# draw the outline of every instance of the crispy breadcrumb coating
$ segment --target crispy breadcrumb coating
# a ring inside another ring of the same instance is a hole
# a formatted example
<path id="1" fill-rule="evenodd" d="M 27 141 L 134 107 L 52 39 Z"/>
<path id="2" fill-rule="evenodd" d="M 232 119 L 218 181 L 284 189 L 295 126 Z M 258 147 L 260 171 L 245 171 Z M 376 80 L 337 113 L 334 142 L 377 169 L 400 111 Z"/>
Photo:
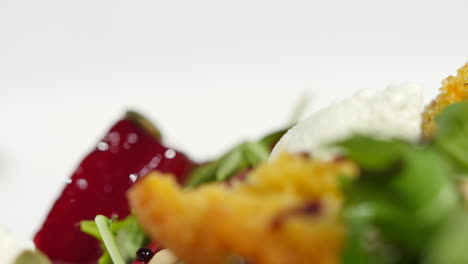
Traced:
<path id="1" fill-rule="evenodd" d="M 428 105 L 423 113 L 423 117 L 422 128 L 423 137 L 427 139 L 432 137 L 435 132 L 436 127 L 435 126 L 434 117 L 444 109 L 448 105 L 462 101 L 468 99 L 468 63 L 463 66 L 457 70 L 457 76 L 450 76 L 443 81 L 440 90 L 440 94 Z"/>
<path id="2" fill-rule="evenodd" d="M 338 264 L 345 234 L 345 227 L 341 218 L 342 195 L 338 183 L 338 175 L 356 175 L 356 167 L 348 161 L 344 160 L 329 162 L 312 161 L 305 157 L 283 154 L 273 163 L 261 165 L 250 174 L 246 182 L 228 186 L 223 183 L 207 184 L 197 189 L 187 190 L 181 189 L 171 177 L 155 172 L 138 182 L 129 192 L 130 204 L 141 223 L 150 236 L 171 250 L 187 264 L 219 264 L 224 263 L 233 256 L 241 256 L 255 264 L 282 264 L 286 263 L 305 264 Z"/>

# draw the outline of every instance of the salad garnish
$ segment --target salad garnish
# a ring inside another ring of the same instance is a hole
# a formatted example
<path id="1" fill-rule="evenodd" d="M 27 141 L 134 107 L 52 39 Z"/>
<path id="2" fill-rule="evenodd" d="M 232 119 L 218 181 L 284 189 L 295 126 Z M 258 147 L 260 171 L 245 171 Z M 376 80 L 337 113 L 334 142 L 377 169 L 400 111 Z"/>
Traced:
<path id="1" fill-rule="evenodd" d="M 141 246 L 147 244 L 149 241 L 143 230 L 133 215 L 131 215 L 124 219 L 120 220 L 115 216 L 111 219 L 108 218 L 102 215 L 97 215 L 94 221 L 81 221 L 81 230 L 101 241 L 102 248 L 104 249 L 104 253 L 98 261 L 99 264 L 126 263 L 136 258 L 136 253 Z"/>
<path id="2" fill-rule="evenodd" d="M 299 156 L 283 157 L 276 161 L 262 165 L 251 172 L 245 181 L 239 183 L 232 188 L 220 183 L 203 185 L 194 190 L 184 190 L 172 183 L 169 177 L 154 173 L 141 180 L 130 191 L 130 201 L 137 217 L 152 238 L 160 241 L 189 263 L 222 263 L 232 254 L 239 255 L 254 263 L 266 264 L 283 263 L 289 258 L 294 263 L 422 263 L 432 263 L 433 259 L 441 259 L 443 263 L 458 263 L 466 257 L 467 252 L 461 250 L 459 256 L 443 251 L 436 255 L 427 249 L 447 236 L 440 233 L 448 223 L 459 217 L 466 209 L 456 180 L 465 169 L 459 163 L 456 155 L 468 156 L 468 148 L 453 151 L 451 142 L 468 138 L 468 129 L 460 129 L 460 124 L 468 124 L 468 101 L 450 106 L 436 118 L 439 133 L 430 141 L 411 142 L 398 139 L 381 139 L 368 135 L 356 135 L 334 144 L 343 150 L 345 158 L 324 163 Z M 280 229 L 277 224 L 277 217 L 300 208 L 307 208 L 311 201 L 320 202 L 320 214 L 286 214 L 287 218 L 281 217 Z M 312 251 L 312 245 L 318 247 L 312 238 L 322 241 L 319 252 Z M 300 162 L 311 162 L 312 170 L 301 167 Z M 454 239 L 468 234 L 452 233 Z M 349 169 L 329 172 L 334 168 Z M 314 197 L 315 191 L 324 192 Z M 254 234 L 246 240 L 245 234 Z M 450 131 L 457 131 L 454 136 Z"/>
<path id="3" fill-rule="evenodd" d="M 110 220 L 106 217 L 102 215 L 97 215 L 95 219 L 96 225 L 103 243 L 104 244 L 107 251 L 114 264 L 125 264 L 125 261 L 121 255 L 116 243 L 116 241 L 113 234 L 112 233 L 111 229 L 112 221 L 114 220 Z"/>
<path id="4" fill-rule="evenodd" d="M 188 188 L 192 188 L 208 182 L 219 181 L 224 181 L 236 175 L 257 165 L 267 161 L 270 153 L 275 144 L 283 136 L 287 129 L 281 129 L 269 134 L 257 141 L 246 141 L 236 146 L 222 155 L 219 159 L 203 164 L 192 172 L 188 180 L 186 185 Z"/>
<path id="5" fill-rule="evenodd" d="M 98 177 L 107 177 L 108 169 L 127 161 L 126 151 L 132 151 L 132 165 L 115 171 L 114 177 L 125 177 L 125 186 L 119 189 L 119 205 L 106 206 L 106 211 L 91 207 L 92 214 L 80 215 L 54 231 L 58 207 L 53 209 L 36 241 L 37 246 L 49 256 L 54 264 L 113 264 L 167 263 L 203 264 L 207 263 L 300 264 L 429 264 L 468 263 L 468 223 L 467 198 L 468 188 L 468 100 L 468 64 L 458 70 L 458 76 L 446 78 L 440 94 L 421 114 L 419 90 L 411 90 L 409 99 L 401 96 L 402 87 L 391 87 L 380 93 L 366 93 L 320 112 L 290 130 L 282 129 L 258 140 L 242 142 L 217 159 L 197 165 L 183 154 L 161 145 L 161 134 L 148 120 L 134 112 L 129 113 L 105 137 L 87 160 L 96 161 L 103 155 L 121 158 L 111 159 Z M 84 186 L 80 181 L 89 179 L 79 174 L 91 167 L 92 162 L 81 164 L 71 180 L 76 189 L 101 188 L 104 193 L 110 191 L 108 184 L 96 185 L 90 179 Z M 80 254 L 55 254 L 54 245 L 62 247 L 75 242 L 84 249 L 94 250 Z M 71 241 L 46 243 L 55 233 L 60 237 L 75 237 Z M 270 152 L 281 137 L 280 143 L 271 159 Z M 342 130 L 333 130 L 342 120 Z M 125 196 L 128 188 L 129 207 Z M 330 155 L 320 156 L 321 150 Z M 138 149 L 130 146 L 140 143 Z M 348 120 L 346 114 L 355 115 Z M 326 122 L 338 122 L 331 126 Z M 61 212 L 71 215 L 75 212 Z"/>

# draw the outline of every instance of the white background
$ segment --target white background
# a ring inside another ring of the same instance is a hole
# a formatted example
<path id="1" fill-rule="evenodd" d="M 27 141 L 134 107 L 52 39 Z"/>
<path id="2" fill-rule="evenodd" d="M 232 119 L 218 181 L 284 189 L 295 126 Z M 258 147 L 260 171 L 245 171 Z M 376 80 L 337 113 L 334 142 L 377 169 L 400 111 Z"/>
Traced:
<path id="1" fill-rule="evenodd" d="M 462 1 L 300 1 L 248 0 L 226 1 L 130 1 L 0 0 L 0 225 L 9 229 L 22 239 L 32 236 L 64 182 L 84 154 L 93 147 L 97 139 L 129 108 L 140 110 L 152 119 L 163 131 L 169 144 L 186 151 L 198 161 L 213 157 L 242 139 L 253 138 L 285 124 L 297 99 L 306 91 L 313 95 L 313 110 L 362 88 L 383 88 L 390 82 L 414 82 L 422 84 L 428 94 L 433 95 L 443 79 L 468 61 L 468 1 Z"/>

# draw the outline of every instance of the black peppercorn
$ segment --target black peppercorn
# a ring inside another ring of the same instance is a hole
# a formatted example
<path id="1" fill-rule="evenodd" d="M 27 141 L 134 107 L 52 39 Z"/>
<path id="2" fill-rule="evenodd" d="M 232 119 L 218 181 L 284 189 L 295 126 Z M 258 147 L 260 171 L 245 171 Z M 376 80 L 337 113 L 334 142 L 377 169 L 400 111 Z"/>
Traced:
<path id="1" fill-rule="evenodd" d="M 141 262 L 145 262 L 145 263 L 150 261 L 154 254 L 149 248 L 141 248 L 136 252 L 137 260 Z"/>

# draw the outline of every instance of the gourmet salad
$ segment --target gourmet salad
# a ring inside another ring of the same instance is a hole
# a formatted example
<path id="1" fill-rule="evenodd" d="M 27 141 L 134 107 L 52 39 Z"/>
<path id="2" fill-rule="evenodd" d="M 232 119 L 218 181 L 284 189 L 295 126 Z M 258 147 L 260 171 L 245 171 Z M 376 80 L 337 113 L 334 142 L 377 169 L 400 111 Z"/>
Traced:
<path id="1" fill-rule="evenodd" d="M 299 264 L 468 264 L 468 101 L 468 63 L 454 75 L 444 80 L 438 96 L 427 106 L 423 108 L 421 89 L 411 85 L 392 86 L 380 91 L 362 91 L 350 98 L 321 110 L 293 126 L 275 131 L 257 140 L 242 142 L 217 159 L 199 164 L 183 153 L 165 145 L 159 130 L 140 114 L 130 111 L 112 127 L 92 152 L 85 157 L 73 174 L 34 238 L 35 247 L 23 252 L 13 263 L 96 264 L 177 264 L 221 264 L 225 263 L 272 264 L 294 263 Z"/>

